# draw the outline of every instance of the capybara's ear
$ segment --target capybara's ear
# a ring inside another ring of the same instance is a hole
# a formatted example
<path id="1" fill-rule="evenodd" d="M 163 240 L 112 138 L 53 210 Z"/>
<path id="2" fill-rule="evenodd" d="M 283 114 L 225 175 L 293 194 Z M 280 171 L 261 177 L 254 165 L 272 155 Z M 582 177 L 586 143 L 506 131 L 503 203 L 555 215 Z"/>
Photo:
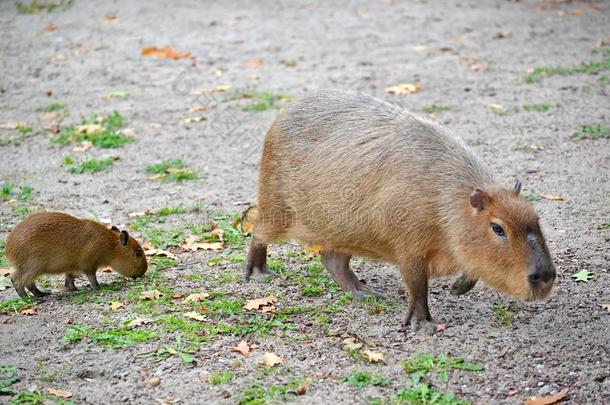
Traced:
<path id="1" fill-rule="evenodd" d="M 122 245 L 126 246 L 128 243 L 129 239 L 129 235 L 127 231 L 121 231 L 120 234 L 120 240 L 122 244 Z"/>
<path id="2" fill-rule="evenodd" d="M 120 232 L 120 231 L 118 227 L 113 225 L 111 228 L 111 230 L 116 232 Z"/>
<path id="3" fill-rule="evenodd" d="M 470 202 L 471 206 L 479 211 L 481 211 L 486 208 L 489 203 L 490 198 L 488 193 L 479 188 L 475 188 L 475 189 L 470 196 Z"/>
<path id="4" fill-rule="evenodd" d="M 519 194 L 521 190 L 522 184 L 520 180 L 518 179 L 516 179 L 513 186 L 513 190 L 516 195 L 520 195 Z"/>

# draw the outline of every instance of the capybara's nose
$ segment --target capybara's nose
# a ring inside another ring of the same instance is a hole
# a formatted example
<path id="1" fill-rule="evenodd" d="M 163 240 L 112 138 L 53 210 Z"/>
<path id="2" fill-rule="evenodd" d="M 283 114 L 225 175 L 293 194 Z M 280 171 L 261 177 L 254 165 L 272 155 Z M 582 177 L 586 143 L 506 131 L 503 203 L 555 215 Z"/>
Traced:
<path id="1" fill-rule="evenodd" d="M 536 285 L 544 282 L 545 283 L 554 279 L 555 277 L 555 272 L 551 269 L 540 269 L 533 273 L 528 276 L 528 279 L 531 285 Z"/>

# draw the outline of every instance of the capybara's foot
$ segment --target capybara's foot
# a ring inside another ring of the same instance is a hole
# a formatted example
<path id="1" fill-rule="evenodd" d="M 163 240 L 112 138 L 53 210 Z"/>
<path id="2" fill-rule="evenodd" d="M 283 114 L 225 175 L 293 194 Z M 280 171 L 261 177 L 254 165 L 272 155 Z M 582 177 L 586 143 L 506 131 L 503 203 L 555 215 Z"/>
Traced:
<path id="1" fill-rule="evenodd" d="M 16 282 L 11 278 L 11 282 L 16 291 L 20 298 L 24 300 L 29 298 L 29 297 L 24 287 L 25 286 L 23 286 Z"/>
<path id="2" fill-rule="evenodd" d="M 244 281 L 250 281 L 251 279 L 255 281 L 265 281 L 272 277 L 276 277 L 277 275 L 276 273 L 269 270 L 266 264 L 264 264 L 261 266 L 254 266 L 250 264 L 245 264 L 243 272 L 244 277 Z"/>
<path id="3" fill-rule="evenodd" d="M 42 291 L 38 289 L 35 285 L 30 285 L 32 286 L 27 286 L 28 290 L 32 293 L 34 297 L 39 298 L 40 298 L 51 295 L 51 292 L 46 291 Z"/>
<path id="4" fill-rule="evenodd" d="M 403 326 L 406 332 L 407 329 L 413 332 L 416 332 L 433 335 L 436 331 L 436 324 L 429 320 L 418 320 L 414 318 L 407 323 L 404 323 Z"/>
<path id="5" fill-rule="evenodd" d="M 365 286 L 361 284 L 361 287 L 351 290 L 352 297 L 359 300 L 363 300 L 368 298 L 387 299 L 387 296 L 371 288 Z"/>
<path id="6" fill-rule="evenodd" d="M 472 289 L 477 283 L 477 279 L 471 279 L 464 275 L 461 275 L 454 283 L 451 289 L 451 294 L 455 296 L 463 295 Z"/>

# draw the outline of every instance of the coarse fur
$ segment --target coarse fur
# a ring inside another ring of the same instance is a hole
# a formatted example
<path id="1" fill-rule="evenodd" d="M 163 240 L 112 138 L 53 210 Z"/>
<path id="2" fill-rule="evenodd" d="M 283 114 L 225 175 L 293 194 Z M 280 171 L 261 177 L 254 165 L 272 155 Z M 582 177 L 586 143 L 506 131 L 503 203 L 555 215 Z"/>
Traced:
<path id="1" fill-rule="evenodd" d="M 16 290 L 23 299 L 27 296 L 24 287 L 37 296 L 46 295 L 35 287 L 35 279 L 44 274 L 66 274 L 66 288 L 74 290 L 74 277 L 85 273 L 93 287 L 97 287 L 96 271 L 102 267 L 109 266 L 122 275 L 128 277 L 140 277 L 147 271 L 147 261 L 139 242 L 114 226 L 110 229 L 97 222 L 80 219 L 60 212 L 45 212 L 31 215 L 16 226 L 9 235 L 6 244 L 6 256 L 15 269 L 11 277 Z"/>
<path id="2" fill-rule="evenodd" d="M 416 116 L 397 106 L 361 93 L 327 89 L 289 104 L 277 118 L 266 135 L 261 163 L 258 191 L 258 210 L 253 239 L 244 275 L 268 274 L 264 258 L 267 244 L 281 239 L 295 239 L 307 244 L 322 246 L 322 261 L 342 287 L 355 293 L 369 293 L 348 268 L 350 256 L 362 256 L 379 259 L 398 265 L 409 292 L 409 319 L 415 314 L 415 322 L 430 320 L 427 305 L 427 279 L 461 273 L 467 290 L 479 279 L 499 290 L 520 299 L 529 300 L 545 297 L 552 287 L 555 271 L 534 209 L 519 197 L 520 185 L 508 189 L 497 181 L 467 146 L 439 125 Z M 491 223 L 500 225 L 505 235 L 495 234 Z"/>

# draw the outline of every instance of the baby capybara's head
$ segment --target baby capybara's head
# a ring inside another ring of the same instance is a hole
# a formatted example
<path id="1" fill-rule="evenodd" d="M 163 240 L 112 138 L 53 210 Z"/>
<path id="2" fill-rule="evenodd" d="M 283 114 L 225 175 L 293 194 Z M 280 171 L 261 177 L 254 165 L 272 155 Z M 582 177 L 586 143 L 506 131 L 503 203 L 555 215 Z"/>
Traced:
<path id="1" fill-rule="evenodd" d="M 511 296 L 528 301 L 544 298 L 549 294 L 555 280 L 556 272 L 543 235 L 540 228 L 538 216 L 531 206 L 519 197 L 521 183 L 517 181 L 512 189 L 486 190 L 476 188 L 469 197 L 471 209 L 470 216 L 470 234 L 464 235 L 459 247 L 462 257 L 466 265 L 470 267 L 475 275 L 491 286 Z"/>
<path id="2" fill-rule="evenodd" d="M 117 244 L 114 250 L 114 254 L 110 264 L 113 269 L 120 274 L 126 277 L 136 278 L 144 275 L 147 270 L 147 260 L 143 250 L 139 243 L 124 230 L 120 231 L 118 228 L 113 226 L 112 230 L 116 235 L 117 239 Z"/>

